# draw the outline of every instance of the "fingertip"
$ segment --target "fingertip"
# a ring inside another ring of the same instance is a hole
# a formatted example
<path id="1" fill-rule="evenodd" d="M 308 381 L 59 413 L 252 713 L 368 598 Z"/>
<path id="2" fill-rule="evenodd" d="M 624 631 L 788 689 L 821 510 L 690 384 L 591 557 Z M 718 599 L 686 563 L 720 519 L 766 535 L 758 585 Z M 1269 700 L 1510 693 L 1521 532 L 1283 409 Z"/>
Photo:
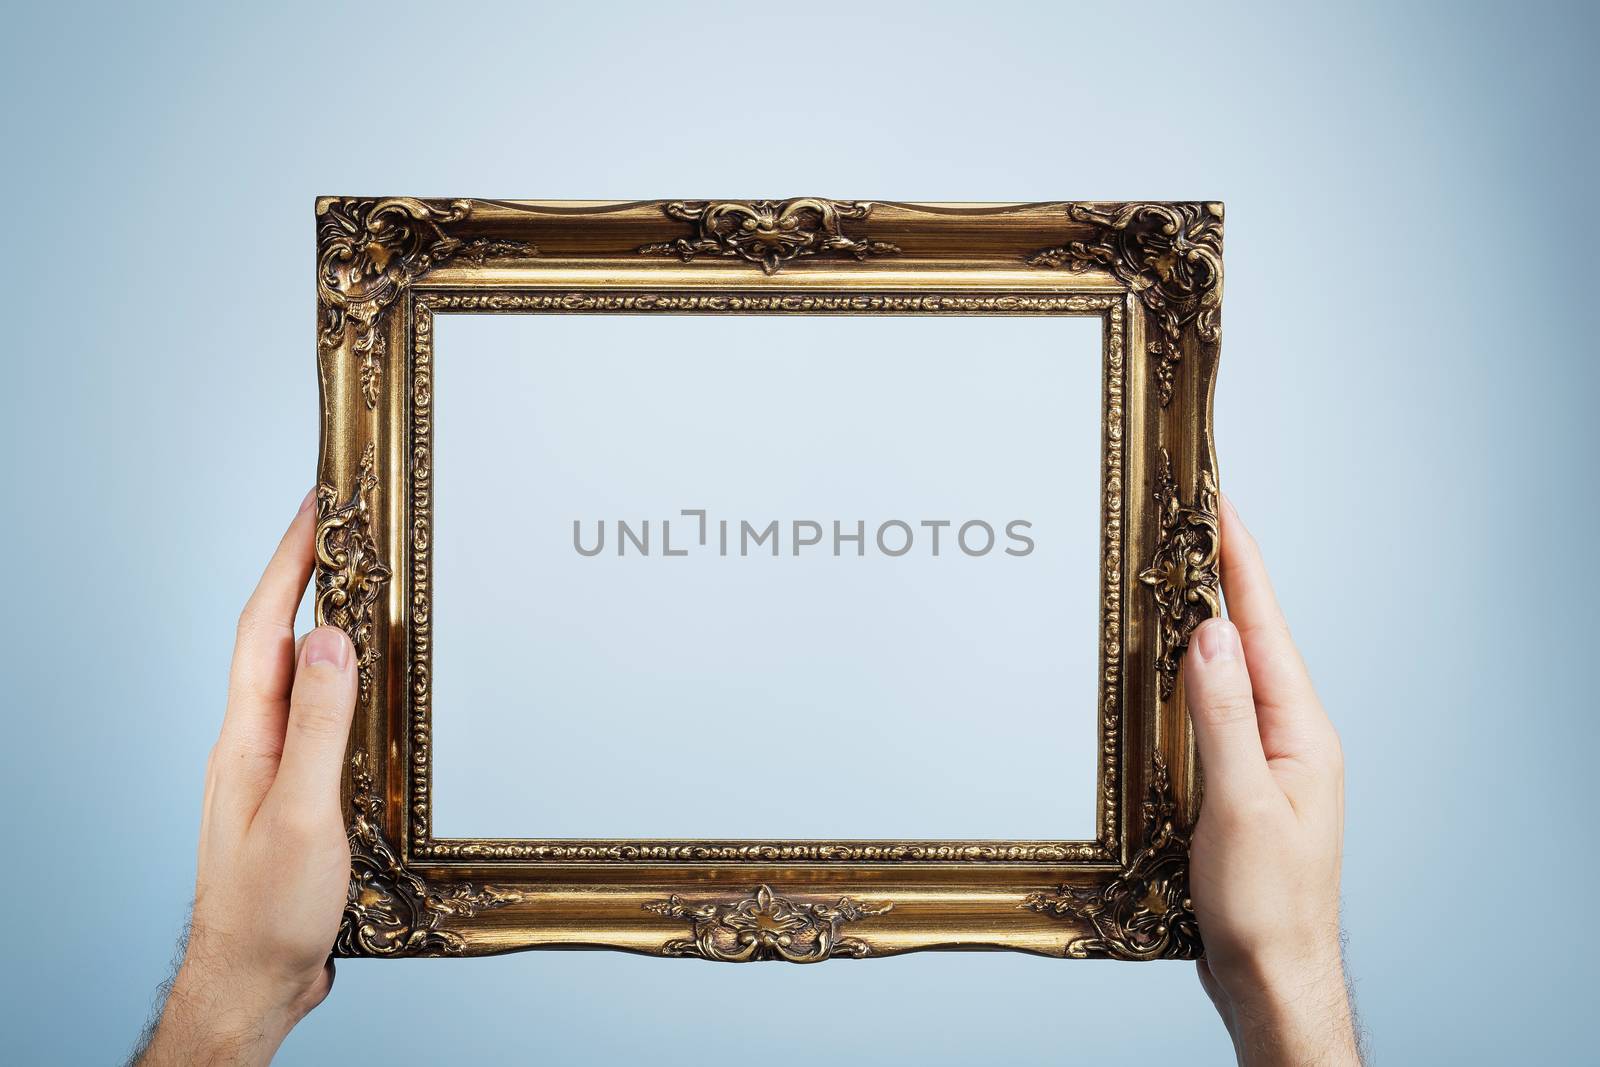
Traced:
<path id="1" fill-rule="evenodd" d="M 1223 617 L 1215 617 L 1204 621 L 1192 633 L 1190 647 L 1198 665 L 1204 667 L 1212 664 L 1242 659 L 1242 646 L 1238 630 L 1229 620 Z"/>
<path id="2" fill-rule="evenodd" d="M 350 639 L 338 626 L 322 625 L 306 634 L 290 698 L 288 720 L 279 769 L 272 790 L 286 810 L 298 810 L 307 805 L 318 808 L 331 796 L 336 796 L 350 727 L 358 697 L 359 684 L 356 658 Z"/>
<path id="3" fill-rule="evenodd" d="M 1223 617 L 1204 621 L 1193 631 L 1183 663 L 1186 700 L 1202 765 L 1206 770 L 1214 794 L 1230 794 L 1254 789 L 1265 770 L 1265 759 L 1257 727 L 1255 704 L 1237 627 Z"/>
<path id="4" fill-rule="evenodd" d="M 317 491 L 314 486 L 302 499 L 294 516 L 285 531 L 279 551 L 297 560 L 310 561 L 313 553 L 313 534 L 316 516 L 316 499 Z"/>
<path id="5" fill-rule="evenodd" d="M 315 504 L 317 491 L 314 487 L 306 493 L 285 532 L 284 541 L 297 543 L 304 539 L 306 544 L 310 544 L 310 532 L 314 525 L 316 514 Z"/>
<path id="6" fill-rule="evenodd" d="M 1192 717 L 1201 725 L 1253 716 L 1251 686 L 1238 629 L 1227 618 L 1217 617 L 1203 621 L 1192 633 L 1183 661 L 1183 669 Z"/>
<path id="7" fill-rule="evenodd" d="M 1226 554 L 1232 549 L 1234 555 L 1238 555 L 1239 551 L 1255 545 L 1255 540 L 1231 498 L 1224 493 L 1221 497 L 1222 541 L 1222 551 Z"/>
<path id="8" fill-rule="evenodd" d="M 304 638 L 301 650 L 301 662 L 306 666 L 329 665 L 341 671 L 347 671 L 351 664 L 353 648 L 347 635 L 339 627 L 322 624 Z"/>

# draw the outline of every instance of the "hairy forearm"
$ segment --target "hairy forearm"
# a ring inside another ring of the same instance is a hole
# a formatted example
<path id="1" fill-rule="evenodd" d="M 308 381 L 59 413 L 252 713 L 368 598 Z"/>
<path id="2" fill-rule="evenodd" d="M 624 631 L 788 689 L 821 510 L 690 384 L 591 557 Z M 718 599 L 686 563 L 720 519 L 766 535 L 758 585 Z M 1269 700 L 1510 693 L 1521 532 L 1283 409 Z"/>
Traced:
<path id="1" fill-rule="evenodd" d="M 175 978 L 159 1020 L 146 1047 L 133 1058 L 137 1067 L 168 1067 L 172 1065 L 267 1065 L 296 1020 L 291 1011 L 186 961 Z"/>
<path id="2" fill-rule="evenodd" d="M 1360 1067 L 1360 1045 L 1342 962 L 1337 957 L 1264 976 L 1254 992 L 1247 995 L 1227 998 L 1222 1011 L 1240 1064 L 1249 1067 L 1285 1067 L 1289 1065 L 1328 1065 L 1332 1067 Z"/>

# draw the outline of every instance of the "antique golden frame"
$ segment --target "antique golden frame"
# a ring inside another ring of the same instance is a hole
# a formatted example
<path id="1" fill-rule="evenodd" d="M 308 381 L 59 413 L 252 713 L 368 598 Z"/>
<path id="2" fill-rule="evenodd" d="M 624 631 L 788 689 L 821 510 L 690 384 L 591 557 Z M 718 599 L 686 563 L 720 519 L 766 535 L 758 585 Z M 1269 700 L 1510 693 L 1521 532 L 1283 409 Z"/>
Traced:
<path id="1" fill-rule="evenodd" d="M 1208 202 L 975 204 L 874 203 L 817 199 L 604 203 L 325 197 L 317 201 L 318 368 L 322 409 L 314 591 L 316 621 L 345 628 L 357 649 L 361 686 L 344 792 L 354 870 L 336 953 L 348 956 L 476 955 L 539 947 L 599 947 L 728 961 L 879 956 L 919 949 L 1012 949 L 1063 957 L 1198 958 L 1202 950 L 1187 890 L 1187 843 L 1199 801 L 1196 763 L 1177 665 L 1193 626 L 1218 611 L 1216 467 L 1211 426 L 1222 282 L 1222 205 Z M 434 317 L 451 313 L 853 315 L 1094 315 L 1103 322 L 1103 522 L 1097 834 L 1093 841 L 442 840 L 431 834 L 431 394 Z"/>

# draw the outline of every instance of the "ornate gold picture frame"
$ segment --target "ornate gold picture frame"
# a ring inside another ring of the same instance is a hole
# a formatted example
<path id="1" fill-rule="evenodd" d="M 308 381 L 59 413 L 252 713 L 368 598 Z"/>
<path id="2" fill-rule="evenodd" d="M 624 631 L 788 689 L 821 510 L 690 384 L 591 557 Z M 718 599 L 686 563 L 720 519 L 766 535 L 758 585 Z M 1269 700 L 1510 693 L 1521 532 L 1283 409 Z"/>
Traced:
<path id="1" fill-rule="evenodd" d="M 1193 627 L 1219 610 L 1216 466 L 1211 425 L 1222 286 L 1222 205 L 1208 202 L 927 204 L 801 199 L 606 203 L 327 197 L 317 200 L 318 369 L 323 418 L 317 499 L 315 618 L 350 633 L 361 671 L 345 792 L 353 870 L 337 955 L 386 957 L 488 954 L 529 948 L 598 947 L 721 961 L 851 959 L 923 949 L 1013 949 L 1061 957 L 1196 958 L 1203 952 L 1187 889 L 1187 843 L 1198 805 L 1196 763 L 1177 666 Z M 432 378 L 438 314 L 1094 315 L 1103 325 L 1098 833 L 1089 841 L 461 840 L 435 838 L 431 826 Z"/>

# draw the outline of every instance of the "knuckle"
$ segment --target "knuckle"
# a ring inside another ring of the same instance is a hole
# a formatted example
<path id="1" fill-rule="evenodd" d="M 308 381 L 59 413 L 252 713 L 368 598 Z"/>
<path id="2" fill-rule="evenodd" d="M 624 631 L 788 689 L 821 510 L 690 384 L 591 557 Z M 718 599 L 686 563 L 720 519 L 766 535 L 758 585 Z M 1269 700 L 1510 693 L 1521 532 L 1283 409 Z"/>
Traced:
<path id="1" fill-rule="evenodd" d="M 241 611 L 236 620 L 236 633 L 240 635 L 248 635 L 256 631 L 261 625 L 260 615 L 253 604 L 247 604 Z"/>
<path id="2" fill-rule="evenodd" d="M 1325 760 L 1327 768 L 1333 773 L 1342 777 L 1345 769 L 1345 759 L 1343 746 L 1337 732 L 1330 730 L 1325 749 Z"/>
<path id="3" fill-rule="evenodd" d="M 219 771 L 220 758 L 217 746 L 213 746 L 207 757 L 204 773 L 202 799 L 203 806 L 202 810 L 204 814 L 209 814 L 215 803 L 221 778 Z"/>
<path id="4" fill-rule="evenodd" d="M 312 740 L 321 741 L 343 736 L 346 729 L 347 712 L 343 704 L 335 700 L 320 696 L 314 699 L 303 700 L 295 705 L 290 719 L 297 732 Z"/>
<path id="5" fill-rule="evenodd" d="M 1253 622 L 1240 627 L 1241 637 L 1256 651 L 1264 649 L 1294 649 L 1294 639 L 1287 620 L 1280 614 L 1274 617 Z"/>
<path id="6" fill-rule="evenodd" d="M 247 639 L 258 637 L 275 637 L 292 636 L 292 629 L 282 621 L 266 615 L 253 602 L 248 604 L 241 610 L 236 623 L 236 638 Z"/>
<path id="7" fill-rule="evenodd" d="M 1254 704 L 1248 693 L 1241 690 L 1231 690 L 1207 694 L 1193 703 L 1192 715 L 1207 726 L 1225 727 L 1249 721 L 1253 722 L 1256 716 Z"/>
<path id="8" fill-rule="evenodd" d="M 292 674 L 292 661 L 289 660 L 287 642 L 283 642 L 278 661 L 245 656 L 236 657 L 228 680 L 228 697 L 230 704 L 241 701 L 279 700 Z"/>
<path id="9" fill-rule="evenodd" d="M 208 770 L 218 778 L 236 773 L 238 768 L 261 764 L 275 764 L 282 752 L 282 737 L 269 730 L 246 726 L 236 726 L 225 730 L 213 748 L 208 763 Z"/>
<path id="10" fill-rule="evenodd" d="M 1342 745 L 1336 733 L 1330 729 L 1308 731 L 1303 740 L 1297 747 L 1298 761 L 1311 773 L 1318 777 L 1343 778 L 1345 760 Z"/>

